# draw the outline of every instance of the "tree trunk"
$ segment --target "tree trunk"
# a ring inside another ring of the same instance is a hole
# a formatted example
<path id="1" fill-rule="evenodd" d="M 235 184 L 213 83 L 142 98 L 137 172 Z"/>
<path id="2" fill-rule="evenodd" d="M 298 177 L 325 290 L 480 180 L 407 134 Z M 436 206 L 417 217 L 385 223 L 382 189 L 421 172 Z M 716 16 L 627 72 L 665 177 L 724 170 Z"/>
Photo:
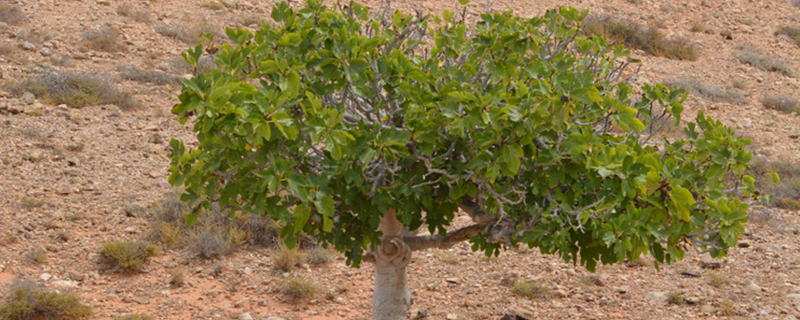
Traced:
<path id="1" fill-rule="evenodd" d="M 397 219 L 396 214 L 393 210 L 388 212 L 383 216 L 378 229 L 383 233 L 382 242 L 373 253 L 375 258 L 375 287 L 373 295 L 373 303 L 372 320 L 405 320 L 407 312 L 411 304 L 411 297 L 407 285 L 407 278 L 406 267 L 410 261 L 412 251 L 403 241 L 403 226 Z"/>

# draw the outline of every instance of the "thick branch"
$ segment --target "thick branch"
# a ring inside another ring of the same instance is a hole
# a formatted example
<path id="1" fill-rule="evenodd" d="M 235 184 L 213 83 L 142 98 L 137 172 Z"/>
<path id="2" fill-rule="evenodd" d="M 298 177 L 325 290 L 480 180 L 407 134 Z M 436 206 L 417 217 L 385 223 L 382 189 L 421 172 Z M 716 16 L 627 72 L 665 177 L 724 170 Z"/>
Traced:
<path id="1" fill-rule="evenodd" d="M 443 236 L 438 234 L 418 236 L 407 236 L 403 238 L 404 242 L 414 251 L 435 248 L 444 249 L 449 248 L 458 243 L 465 241 L 481 232 L 486 226 L 482 224 L 477 224 L 462 228 L 449 232 Z"/>

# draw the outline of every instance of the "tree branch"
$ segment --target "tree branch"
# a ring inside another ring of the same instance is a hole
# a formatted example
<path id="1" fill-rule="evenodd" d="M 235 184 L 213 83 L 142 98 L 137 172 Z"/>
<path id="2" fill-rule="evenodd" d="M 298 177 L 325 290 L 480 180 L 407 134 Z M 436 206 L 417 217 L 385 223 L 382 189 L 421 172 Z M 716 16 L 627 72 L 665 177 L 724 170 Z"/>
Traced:
<path id="1" fill-rule="evenodd" d="M 449 248 L 456 244 L 467 240 L 481 232 L 485 228 L 485 224 L 476 224 L 466 227 L 465 227 L 449 232 L 445 235 L 433 234 L 434 235 L 411 236 L 407 236 L 403 238 L 404 242 L 414 251 L 435 248 L 444 249 Z"/>

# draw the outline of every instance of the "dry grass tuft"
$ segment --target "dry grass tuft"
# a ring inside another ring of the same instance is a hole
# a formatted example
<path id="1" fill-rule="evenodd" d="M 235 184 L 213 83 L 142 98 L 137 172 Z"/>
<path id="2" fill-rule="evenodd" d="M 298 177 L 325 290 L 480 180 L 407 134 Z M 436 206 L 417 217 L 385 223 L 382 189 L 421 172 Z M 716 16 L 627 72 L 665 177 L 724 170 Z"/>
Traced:
<path id="1" fill-rule="evenodd" d="M 740 47 L 740 50 L 734 52 L 734 56 L 742 62 L 753 66 L 761 70 L 778 73 L 784 75 L 795 78 L 797 78 L 798 74 L 788 66 L 786 62 L 782 59 L 762 54 L 749 47 Z"/>
<path id="2" fill-rule="evenodd" d="M 682 78 L 676 78 L 664 80 L 663 84 L 672 88 L 684 88 L 689 93 L 704 99 L 716 102 L 725 102 L 741 104 L 747 102 L 747 100 L 741 92 L 731 90 L 727 90 L 719 87 L 703 83 L 696 79 L 692 78 L 680 77 Z"/>
<path id="3" fill-rule="evenodd" d="M 37 248 L 30 250 L 28 253 L 28 260 L 32 263 L 38 265 L 40 265 L 45 264 L 48 260 L 47 252 L 45 249 L 41 248 Z"/>
<path id="4" fill-rule="evenodd" d="M 218 1 L 206 1 L 201 3 L 201 7 L 212 10 L 217 11 L 222 10 L 226 8 L 225 4 L 222 3 Z"/>
<path id="5" fill-rule="evenodd" d="M 123 79 L 143 83 L 148 83 L 158 85 L 176 85 L 180 84 L 180 78 L 174 75 L 155 70 L 143 70 L 133 66 L 129 66 L 121 69 L 120 74 Z"/>
<path id="6" fill-rule="evenodd" d="M 121 317 L 120 320 L 157 320 L 155 317 L 150 315 L 138 313 L 133 313 L 135 314 L 129 314 Z"/>
<path id="7" fill-rule="evenodd" d="M 680 291 L 672 291 L 667 294 L 667 302 L 670 304 L 682 304 L 684 301 L 684 293 Z"/>
<path id="8" fill-rule="evenodd" d="M 552 297 L 553 295 L 552 289 L 546 284 L 542 282 L 534 281 L 516 281 L 510 289 L 513 294 L 524 297 L 530 299 L 536 298 L 537 299 L 544 299 Z"/>
<path id="9" fill-rule="evenodd" d="M 431 254 L 439 260 L 446 264 L 454 265 L 459 263 L 460 259 L 457 255 L 449 251 L 435 251 Z"/>
<path id="10" fill-rule="evenodd" d="M 707 30 L 707 28 L 703 22 L 699 20 L 692 20 L 690 23 L 690 29 L 688 29 L 692 32 L 703 32 Z"/>
<path id="11" fill-rule="evenodd" d="M 184 285 L 185 283 L 185 276 L 183 271 L 178 269 L 177 269 L 170 271 L 170 277 L 169 284 L 175 287 L 180 287 Z"/>
<path id="12" fill-rule="evenodd" d="M 790 97 L 782 96 L 765 96 L 760 99 L 763 106 L 783 112 L 788 113 L 796 113 L 800 114 L 800 101 L 797 100 Z"/>
<path id="13" fill-rule="evenodd" d="M 782 26 L 777 32 L 776 30 L 776 35 L 785 35 L 792 39 L 799 47 L 800 45 L 800 28 L 796 28 L 792 27 Z"/>
<path id="14" fill-rule="evenodd" d="M 155 256 L 159 253 L 159 249 L 155 246 L 145 242 L 116 241 L 103 244 L 101 251 L 101 255 L 108 264 L 121 268 L 128 272 L 135 272 L 140 271 L 149 258 Z"/>
<path id="15" fill-rule="evenodd" d="M 729 284 L 729 279 L 723 275 L 715 272 L 711 272 L 708 274 L 709 280 L 709 284 L 717 288 L 721 288 Z"/>
<path id="16" fill-rule="evenodd" d="M 107 52 L 122 52 L 126 51 L 126 46 L 120 42 L 120 38 L 121 34 L 118 28 L 114 26 L 104 25 L 100 31 L 88 31 L 83 33 L 84 45 L 89 49 Z"/>
<path id="17" fill-rule="evenodd" d="M 10 293 L 3 304 L 0 307 L 0 319 L 9 320 L 63 319 L 68 320 L 84 319 L 94 315 L 90 306 L 82 304 L 78 296 L 70 292 L 61 293 L 47 290 L 43 285 L 39 285 L 32 281 L 15 279 L 10 288 Z"/>
<path id="18" fill-rule="evenodd" d="M 603 36 L 609 43 L 624 44 L 627 48 L 640 49 L 655 56 L 678 60 L 686 60 L 693 61 L 697 59 L 697 53 L 694 45 L 690 43 L 687 39 L 667 39 L 656 27 L 644 28 L 640 25 L 636 23 L 619 19 L 609 16 L 590 16 L 584 21 L 583 30 L 586 34 Z"/>
<path id="19" fill-rule="evenodd" d="M 307 257 L 305 253 L 296 248 L 289 249 L 284 244 L 279 244 L 272 252 L 271 254 L 274 267 L 282 271 L 286 272 L 290 271 L 306 262 Z"/>
<path id="20" fill-rule="evenodd" d="M 80 107 L 105 104 L 114 104 L 123 109 L 133 109 L 138 107 L 139 103 L 126 92 L 121 92 L 111 85 L 109 80 L 101 77 L 85 74 L 56 71 L 51 71 L 28 79 L 18 84 L 10 85 L 7 89 L 13 94 L 20 96 L 25 92 L 31 92 L 40 100 L 52 105 L 65 104 L 71 107 Z"/>
<path id="21" fill-rule="evenodd" d="M 299 277 L 295 277 L 284 280 L 281 284 L 281 292 L 286 295 L 294 299 L 303 299 L 307 298 L 311 296 L 316 292 L 317 288 L 314 284 L 307 280 Z"/>
<path id="22" fill-rule="evenodd" d="M 149 11 L 142 9 L 138 9 L 133 5 L 129 3 L 125 3 L 117 8 L 117 13 L 121 16 L 132 18 L 135 21 L 145 23 L 151 23 L 151 15 Z"/>
<path id="23" fill-rule="evenodd" d="M 793 210 L 800 210 L 800 165 L 789 162 L 781 161 L 769 161 L 763 158 L 759 157 L 752 160 L 750 164 L 750 173 L 755 179 L 756 186 L 762 194 L 774 195 L 774 205 L 778 207 Z M 777 173 L 780 178 L 780 183 L 776 185 L 772 181 L 769 174 L 773 172 Z M 751 213 L 751 220 L 755 220 L 753 216 L 756 212 Z"/>
<path id="24" fill-rule="evenodd" d="M 307 251 L 306 255 L 306 259 L 309 264 L 317 266 L 321 265 L 325 265 L 329 263 L 332 259 L 334 254 L 331 249 L 327 249 L 322 247 L 315 247 Z"/>
<path id="25" fill-rule="evenodd" d="M 25 209 L 30 211 L 32 209 L 41 207 L 49 203 L 45 200 L 25 195 L 21 197 L 20 201 L 20 205 Z"/>
<path id="26" fill-rule="evenodd" d="M 3 22 L 9 25 L 17 25 L 21 23 L 25 20 L 25 16 L 23 12 L 17 7 L 7 3 L 3 2 L 4 3 L 0 3 L 0 22 Z"/>
<path id="27" fill-rule="evenodd" d="M 201 41 L 200 36 L 203 34 L 214 34 L 214 39 L 219 39 L 222 34 L 218 29 L 218 28 L 212 25 L 205 19 L 198 19 L 185 25 L 172 25 L 162 24 L 155 27 L 155 31 L 163 36 L 176 39 L 189 44 L 195 44 Z"/>

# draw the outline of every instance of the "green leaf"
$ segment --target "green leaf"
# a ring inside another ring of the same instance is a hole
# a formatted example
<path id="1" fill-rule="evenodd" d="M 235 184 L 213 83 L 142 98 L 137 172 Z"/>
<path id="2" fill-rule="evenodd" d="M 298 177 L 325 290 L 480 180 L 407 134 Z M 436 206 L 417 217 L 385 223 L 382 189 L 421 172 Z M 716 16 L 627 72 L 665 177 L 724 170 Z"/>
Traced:
<path id="1" fill-rule="evenodd" d="M 694 208 L 695 200 L 691 192 L 687 189 L 680 187 L 675 186 L 669 192 L 670 197 L 678 218 L 684 221 L 688 221 L 690 218 L 691 212 Z"/>
<path id="2" fill-rule="evenodd" d="M 780 178 L 778 174 L 774 172 L 773 172 L 769 174 L 771 178 L 773 183 L 776 184 L 780 184 Z"/>
<path id="3" fill-rule="evenodd" d="M 466 5 L 471 1 L 469 0 L 458 0 L 458 2 L 462 5 Z"/>
<path id="4" fill-rule="evenodd" d="M 299 204 L 295 206 L 293 214 L 295 218 L 294 233 L 300 233 L 310 217 L 311 213 L 311 209 L 304 204 Z"/>

